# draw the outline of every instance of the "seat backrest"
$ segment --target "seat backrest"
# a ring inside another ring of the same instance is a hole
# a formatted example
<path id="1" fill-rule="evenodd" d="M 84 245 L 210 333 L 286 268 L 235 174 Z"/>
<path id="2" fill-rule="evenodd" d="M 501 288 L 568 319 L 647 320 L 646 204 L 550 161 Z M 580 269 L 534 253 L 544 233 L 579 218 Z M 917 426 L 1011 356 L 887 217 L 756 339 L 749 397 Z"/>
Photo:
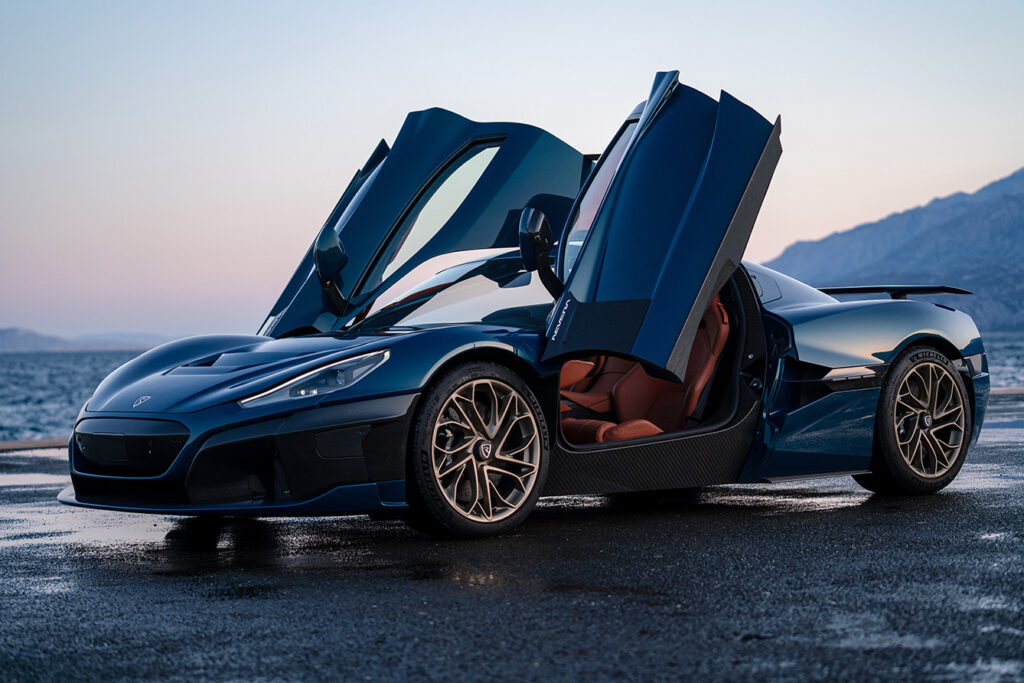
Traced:
<path id="1" fill-rule="evenodd" d="M 628 361 L 632 366 L 613 387 L 612 394 L 613 403 L 619 422 L 635 419 L 646 419 L 665 431 L 675 431 L 682 428 L 695 411 L 701 395 L 711 378 L 719 358 L 723 352 L 729 331 L 728 314 L 717 295 L 700 322 L 690 355 L 684 382 L 679 383 L 652 377 L 640 365 Z"/>
<path id="2" fill-rule="evenodd" d="M 571 387 L 572 392 L 595 392 L 610 393 L 619 380 L 634 366 L 637 362 L 615 357 L 595 356 L 590 359 L 594 364 L 594 369 L 590 375 Z"/>
<path id="3" fill-rule="evenodd" d="M 683 384 L 686 389 L 683 422 L 695 412 L 702 393 L 713 375 L 727 341 L 730 329 L 728 314 L 718 295 L 716 296 L 700 322 L 691 351 Z"/>
<path id="4" fill-rule="evenodd" d="M 683 409 L 685 392 L 683 385 L 676 382 L 651 377 L 640 364 L 635 364 L 615 386 L 612 393 L 612 400 L 619 423 L 637 419 L 645 419 L 656 425 L 663 431 L 675 431 L 680 421 L 680 414 Z"/>

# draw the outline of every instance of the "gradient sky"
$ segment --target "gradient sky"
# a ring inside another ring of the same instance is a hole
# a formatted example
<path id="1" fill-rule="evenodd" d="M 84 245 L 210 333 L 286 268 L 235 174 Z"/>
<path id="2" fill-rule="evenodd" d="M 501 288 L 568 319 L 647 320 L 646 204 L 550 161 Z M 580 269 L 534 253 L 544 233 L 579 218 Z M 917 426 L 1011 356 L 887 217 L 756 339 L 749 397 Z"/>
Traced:
<path id="1" fill-rule="evenodd" d="M 675 2 L 356 3 L 318 2 L 59 2 L 6 0 L 0 4 L 0 327 L 21 326 L 62 335 L 117 331 L 143 331 L 171 335 L 255 331 L 351 176 L 382 136 L 392 142 L 407 111 L 441 105 L 478 120 L 518 120 L 540 125 L 585 152 L 600 152 L 625 115 L 646 96 L 655 71 L 677 68 L 684 82 L 715 96 L 724 88 L 769 117 L 782 113 L 784 153 L 746 255 L 766 261 L 797 239 L 812 239 L 961 190 L 971 191 L 1024 165 L 1024 2 L 693 3 Z"/>

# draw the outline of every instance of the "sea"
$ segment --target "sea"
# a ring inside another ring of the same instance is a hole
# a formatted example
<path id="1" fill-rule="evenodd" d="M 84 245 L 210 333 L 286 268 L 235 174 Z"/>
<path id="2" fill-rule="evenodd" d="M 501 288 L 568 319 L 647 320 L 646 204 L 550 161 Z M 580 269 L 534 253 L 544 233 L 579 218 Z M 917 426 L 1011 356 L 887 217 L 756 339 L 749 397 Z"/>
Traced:
<path id="1" fill-rule="evenodd" d="M 69 436 L 76 416 L 99 382 L 110 372 L 138 355 L 139 351 L 73 351 L 69 352 L 34 352 L 0 353 L 0 441 L 65 438 Z M 993 387 L 1024 387 L 1024 333 L 988 333 L 984 336 Z"/>

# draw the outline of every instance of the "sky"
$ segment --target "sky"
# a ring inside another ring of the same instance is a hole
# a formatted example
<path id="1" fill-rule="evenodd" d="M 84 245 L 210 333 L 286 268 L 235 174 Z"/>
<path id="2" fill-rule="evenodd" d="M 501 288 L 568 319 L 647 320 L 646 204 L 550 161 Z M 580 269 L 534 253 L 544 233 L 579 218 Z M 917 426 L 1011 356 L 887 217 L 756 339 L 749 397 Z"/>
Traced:
<path id="1" fill-rule="evenodd" d="M 600 152 L 629 111 L 647 95 L 655 71 L 679 69 L 681 81 L 715 96 L 724 89 L 770 118 L 783 115 L 783 155 L 745 256 L 754 261 L 770 260 L 795 240 L 815 239 L 957 191 L 972 191 L 1024 165 L 1024 2 L 536 2 L 494 3 L 190 2 L 65 2 L 6 0 L 0 4 L 0 327 L 19 326 L 62 336 L 127 331 L 174 335 L 256 331 L 353 173 L 383 137 L 392 142 L 407 112 L 439 105 L 477 120 L 513 120 L 539 125 L 584 152 Z"/>

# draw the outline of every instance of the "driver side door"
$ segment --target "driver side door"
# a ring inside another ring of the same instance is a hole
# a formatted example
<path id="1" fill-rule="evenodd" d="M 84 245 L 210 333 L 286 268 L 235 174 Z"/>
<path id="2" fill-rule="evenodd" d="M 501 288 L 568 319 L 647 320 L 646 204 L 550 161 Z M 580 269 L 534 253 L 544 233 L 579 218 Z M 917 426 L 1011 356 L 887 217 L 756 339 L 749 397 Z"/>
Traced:
<path id="1" fill-rule="evenodd" d="M 780 140 L 781 120 L 772 123 L 724 91 L 718 101 L 678 82 L 677 72 L 658 73 L 648 100 L 629 118 L 599 164 L 574 208 L 562 242 L 559 261 L 565 288 L 549 319 L 545 360 L 585 352 L 633 357 L 665 369 L 682 381 L 698 326 L 710 303 L 738 266 L 782 150 Z"/>

